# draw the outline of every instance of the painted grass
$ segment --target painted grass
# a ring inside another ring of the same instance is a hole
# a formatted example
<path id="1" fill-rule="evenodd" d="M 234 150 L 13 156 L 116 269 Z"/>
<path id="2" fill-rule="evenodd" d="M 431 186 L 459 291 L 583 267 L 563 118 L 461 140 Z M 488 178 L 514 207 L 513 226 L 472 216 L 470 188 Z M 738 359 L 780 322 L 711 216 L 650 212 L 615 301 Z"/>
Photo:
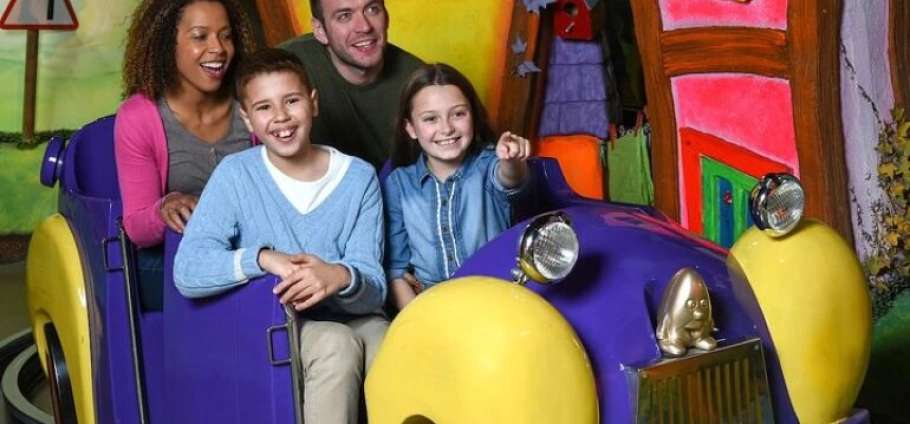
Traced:
<path id="1" fill-rule="evenodd" d="M 119 84 L 120 72 L 116 69 L 112 71 L 78 75 L 46 75 L 40 78 L 38 83 L 36 119 L 36 130 L 45 130 L 55 128 L 77 128 L 100 117 L 114 113 L 122 98 Z M 0 61 L 0 81 L 3 81 L 3 95 L 0 101 L 0 131 L 22 131 L 23 88 L 24 81 L 18 64 Z"/>
<path id="2" fill-rule="evenodd" d="M 907 399 L 910 399 L 910 326 L 910 289 L 898 295 L 888 313 L 877 320 L 874 327 L 871 357 L 863 388 L 857 403 L 873 412 L 873 422 L 880 424 L 910 423 L 907 412 Z"/>
<path id="3" fill-rule="evenodd" d="M 29 234 L 43 218 L 54 213 L 57 207 L 57 190 L 45 187 L 39 182 L 39 168 L 44 152 L 44 144 L 33 149 L 25 150 L 18 149 L 12 144 L 0 144 L 0 206 L 0 234 Z"/>

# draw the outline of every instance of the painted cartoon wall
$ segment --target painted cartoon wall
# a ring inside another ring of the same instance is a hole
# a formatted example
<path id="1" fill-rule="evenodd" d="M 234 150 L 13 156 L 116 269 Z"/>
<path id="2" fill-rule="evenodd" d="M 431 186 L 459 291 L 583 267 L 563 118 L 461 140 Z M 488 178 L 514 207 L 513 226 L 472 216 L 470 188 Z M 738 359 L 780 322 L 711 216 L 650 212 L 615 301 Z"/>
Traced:
<path id="1" fill-rule="evenodd" d="M 76 31 L 40 31 L 39 42 L 35 130 L 75 129 L 94 119 L 114 113 L 121 99 L 120 70 L 129 16 L 140 0 L 70 0 L 80 25 Z M 395 0 L 387 3 L 391 17 L 390 38 L 392 42 L 426 60 L 447 62 L 459 68 L 474 82 L 483 101 L 493 110 L 498 96 L 498 81 L 502 75 L 502 60 L 506 47 L 504 40 L 509 28 L 512 6 L 510 2 L 493 2 L 486 0 Z M 42 218 L 52 213 L 56 207 L 54 193 L 40 186 L 36 170 L 43 151 L 41 147 L 31 150 L 15 149 L 11 143 L 0 143 L 0 166 L 16 171 L 0 174 L 0 197 L 5 207 L 0 209 L 0 235 L 29 233 Z M 18 133 L 22 130 L 25 69 L 26 30 L 0 30 L 0 132 Z M 299 34 L 310 30 L 309 4 L 306 0 L 274 0 L 287 2 L 288 9 L 294 11 L 295 28 Z M 12 0 L 0 0 L 0 12 L 4 11 Z M 244 0 L 249 10 L 255 10 L 254 0 Z"/>
<path id="2" fill-rule="evenodd" d="M 36 111 L 36 129 L 76 128 L 95 118 L 113 113 L 121 99 L 120 80 L 120 66 L 123 44 L 129 16 L 139 0 L 70 0 L 80 24 L 76 31 L 40 31 Z M 22 126 L 25 61 L 26 30 L 0 30 L 0 114 L 0 131 L 19 132 Z M 0 11 L 5 10 L 11 0 L 0 0 Z"/>
<path id="3" fill-rule="evenodd" d="M 852 201 L 851 208 L 857 236 L 856 243 L 860 257 L 868 260 L 880 256 L 894 257 L 892 250 L 896 248 L 883 241 L 887 234 L 876 234 L 875 229 L 880 221 L 874 212 L 876 202 L 888 202 L 889 196 L 877 183 L 880 153 L 876 149 L 882 127 L 893 122 L 890 111 L 897 106 L 909 106 L 896 103 L 891 76 L 891 59 L 888 53 L 889 43 L 889 31 L 907 29 L 889 28 L 889 2 L 869 2 L 862 0 L 845 0 L 840 59 L 842 114 Z M 903 277 L 881 279 L 874 282 L 873 291 L 874 309 L 877 313 L 873 335 L 872 355 L 864 386 L 858 402 L 873 411 L 873 422 L 885 423 L 906 422 L 906 400 L 910 393 L 910 368 L 906 359 L 910 354 L 910 339 L 907 335 L 910 328 L 910 285 L 905 272 Z M 897 77 L 907 79 L 906 74 Z M 906 267 L 906 255 L 902 261 Z"/>
<path id="4" fill-rule="evenodd" d="M 88 121 L 113 112 L 120 100 L 120 63 L 128 16 L 139 0 L 71 0 L 81 26 L 75 31 L 42 31 L 40 35 L 36 129 L 76 128 Z M 510 2 L 435 0 L 400 0 L 388 3 L 392 19 L 389 39 L 428 61 L 447 61 L 461 68 L 474 82 L 488 106 L 498 99 L 498 82 L 504 72 L 498 59 L 504 54 L 511 10 Z M 868 207 L 881 193 L 868 181 L 875 168 L 874 144 L 880 120 L 886 119 L 893 103 L 888 75 L 885 35 L 887 9 L 881 1 L 861 8 L 855 0 L 845 2 L 842 90 L 843 118 L 851 185 L 860 206 L 855 213 L 856 232 L 869 231 Z M 680 128 L 691 128 L 725 136 L 800 173 L 791 128 L 785 124 L 792 113 L 788 105 L 770 100 L 783 98 L 788 88 L 782 80 L 747 78 L 740 84 L 727 75 L 676 78 L 673 85 Z M 750 3 L 748 9 L 734 2 L 711 1 L 695 9 L 684 7 L 685 2 L 660 0 L 667 29 L 730 24 L 782 28 L 785 22 L 786 1 L 776 0 Z M 17 132 L 21 129 L 23 107 L 25 31 L 0 29 L 0 131 Z M 293 11 L 298 32 L 310 31 L 308 1 L 283 0 Z M 716 122 L 739 122 L 744 119 L 755 124 L 716 126 Z M 781 96 L 762 97 L 760 93 L 781 91 Z M 858 237 L 857 246 L 861 254 L 868 250 Z M 688 221 L 686 206 L 682 205 L 682 222 Z M 4 10 L 11 0 L 0 0 L 0 10 Z M 763 122 L 775 122 L 779 125 L 759 125 Z M 699 108 L 704 104 L 713 104 L 712 108 Z"/>
<path id="5" fill-rule="evenodd" d="M 121 99 L 120 66 L 124 36 L 128 26 L 128 17 L 139 0 L 71 0 L 72 6 L 80 25 L 75 31 L 39 31 L 35 128 L 38 132 L 60 129 L 74 129 L 96 118 L 114 113 Z M 25 76 L 26 30 L 0 30 L 0 133 L 7 133 L 0 145 L 0 199 L 0 259 L 22 259 L 25 238 L 40 220 L 54 212 L 56 205 L 56 193 L 41 186 L 38 180 L 38 168 L 43 152 L 43 145 L 25 149 L 17 148 L 15 142 L 22 130 Z M 5 11 L 11 0 L 0 0 L 0 12 Z"/>

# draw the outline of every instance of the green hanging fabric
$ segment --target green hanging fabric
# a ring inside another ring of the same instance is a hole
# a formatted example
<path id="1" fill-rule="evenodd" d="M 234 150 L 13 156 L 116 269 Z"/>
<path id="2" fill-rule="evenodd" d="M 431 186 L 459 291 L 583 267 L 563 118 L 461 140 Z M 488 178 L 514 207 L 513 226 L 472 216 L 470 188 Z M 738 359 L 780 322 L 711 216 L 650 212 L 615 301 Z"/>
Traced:
<path id="1" fill-rule="evenodd" d="M 636 131 L 630 131 L 614 141 L 605 143 L 609 178 L 609 195 L 611 201 L 644 205 L 653 205 L 654 198 L 650 162 L 648 150 L 648 137 L 647 132 L 644 128 L 640 128 Z"/>

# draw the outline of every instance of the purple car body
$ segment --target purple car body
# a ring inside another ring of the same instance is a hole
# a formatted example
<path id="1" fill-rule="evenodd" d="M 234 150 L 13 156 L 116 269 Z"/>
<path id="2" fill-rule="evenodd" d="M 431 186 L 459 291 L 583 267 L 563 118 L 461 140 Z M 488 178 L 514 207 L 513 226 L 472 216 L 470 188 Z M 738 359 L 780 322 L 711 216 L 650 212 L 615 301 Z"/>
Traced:
<path id="1" fill-rule="evenodd" d="M 78 246 L 85 275 L 96 421 L 100 423 L 133 423 L 145 422 L 294 423 L 294 406 L 290 365 L 279 360 L 288 357 L 287 340 L 282 331 L 266 330 L 272 327 L 281 328 L 286 322 L 285 312 L 271 292 L 275 277 L 263 277 L 239 289 L 209 299 L 193 300 L 182 298 L 170 278 L 165 282 L 164 311 L 141 311 L 134 287 L 129 288 L 125 278 L 123 244 L 119 236 L 122 211 L 113 152 L 113 126 L 115 117 L 110 116 L 86 125 L 71 138 L 64 148 L 62 139 L 49 142 L 41 172 L 41 181 L 50 187 L 60 179 L 58 210 L 67 220 Z M 180 236 L 170 233 L 166 245 L 168 270 Z M 133 314 L 138 348 L 134 350 L 129 316 Z"/>
<path id="2" fill-rule="evenodd" d="M 146 422 L 295 423 L 295 399 L 288 356 L 289 341 L 285 311 L 271 292 L 275 277 L 262 278 L 219 296 L 201 300 L 182 298 L 169 277 L 165 280 L 164 311 L 141 311 L 136 293 L 124 277 L 124 253 L 133 248 L 120 239 L 121 208 L 113 152 L 113 116 L 89 124 L 73 136 L 64 150 L 62 140 L 51 141 L 40 178 L 48 186 L 60 179 L 59 212 L 66 217 L 79 247 L 85 275 L 91 341 L 92 377 L 97 423 L 131 423 Z M 567 317 L 583 343 L 595 371 L 602 423 L 635 422 L 634 396 L 627 369 L 660 361 L 662 355 L 655 338 L 655 315 L 666 283 L 682 266 L 697 269 L 711 291 L 717 340 L 723 345 L 756 338 L 761 339 L 775 422 L 797 423 L 770 336 L 756 298 L 744 278 L 726 267 L 727 250 L 695 237 L 652 208 L 595 201 L 577 197 L 568 186 L 554 160 L 534 160 L 535 190 L 520 208 L 528 216 L 541 211 L 563 209 L 572 219 L 580 243 L 580 256 L 572 273 L 560 284 L 532 287 Z M 510 280 L 523 223 L 501 234 L 464 263 L 457 276 L 486 275 Z M 172 259 L 180 237 L 169 232 L 166 244 L 166 275 L 171 276 Z M 865 411 L 858 411 L 848 422 L 867 422 Z M 136 350 L 129 316 L 135 318 Z"/>

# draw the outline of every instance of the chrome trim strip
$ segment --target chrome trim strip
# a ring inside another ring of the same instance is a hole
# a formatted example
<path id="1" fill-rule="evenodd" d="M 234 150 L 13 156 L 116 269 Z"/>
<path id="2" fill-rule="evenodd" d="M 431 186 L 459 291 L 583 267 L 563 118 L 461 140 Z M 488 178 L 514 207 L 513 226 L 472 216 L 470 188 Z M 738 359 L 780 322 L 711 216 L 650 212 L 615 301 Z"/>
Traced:
<path id="1" fill-rule="evenodd" d="M 298 424 L 304 424 L 303 411 L 304 391 L 302 361 L 299 341 L 300 321 L 296 312 L 292 307 L 285 305 L 284 309 L 286 317 L 286 321 L 290 361 L 292 376 L 292 384 L 295 413 L 295 422 Z"/>
<path id="2" fill-rule="evenodd" d="M 148 411 L 145 403 L 146 395 L 144 377 L 142 370 L 141 354 L 138 348 L 139 344 L 137 326 L 137 316 L 138 312 L 136 307 L 138 296 L 135 285 L 132 281 L 132 260 L 131 243 L 125 232 L 122 219 L 117 220 L 118 239 L 120 243 L 123 275 L 128 313 L 131 348 L 134 375 L 136 384 L 137 402 L 139 413 L 139 423 L 144 424 L 148 423 Z"/>

